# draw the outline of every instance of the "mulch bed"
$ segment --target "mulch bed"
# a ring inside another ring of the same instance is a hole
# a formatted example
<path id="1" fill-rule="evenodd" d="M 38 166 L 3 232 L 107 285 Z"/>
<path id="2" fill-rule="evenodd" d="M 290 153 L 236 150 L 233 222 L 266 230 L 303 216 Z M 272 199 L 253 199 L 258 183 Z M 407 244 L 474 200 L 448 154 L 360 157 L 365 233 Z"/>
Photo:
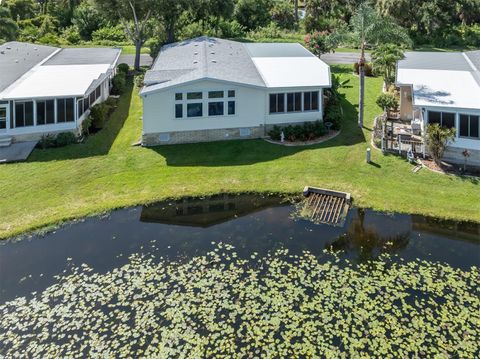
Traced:
<path id="1" fill-rule="evenodd" d="M 317 138 L 310 141 L 297 141 L 293 142 L 285 140 L 284 142 L 272 140 L 273 139 L 265 139 L 266 141 L 270 143 L 277 144 L 285 146 L 305 146 L 317 144 L 324 142 L 333 138 L 337 136 L 341 131 L 341 130 L 336 131 L 332 130 L 331 129 L 330 133 Z"/>
<path id="2" fill-rule="evenodd" d="M 420 159 L 421 163 L 426 167 L 434 171 L 439 172 L 446 174 L 459 175 L 480 176 L 480 168 L 467 165 L 465 173 L 463 170 L 464 166 L 459 164 L 453 164 L 442 161 L 439 165 L 430 159 Z"/>

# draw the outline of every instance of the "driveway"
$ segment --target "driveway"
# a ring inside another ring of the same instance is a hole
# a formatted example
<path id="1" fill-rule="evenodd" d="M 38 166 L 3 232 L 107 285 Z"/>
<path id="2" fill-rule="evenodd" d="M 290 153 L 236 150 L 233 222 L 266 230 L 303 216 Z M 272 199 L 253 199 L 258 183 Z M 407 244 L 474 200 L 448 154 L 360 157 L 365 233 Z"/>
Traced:
<path id="1" fill-rule="evenodd" d="M 341 52 L 337 52 L 335 53 L 330 53 L 322 55 L 321 58 L 324 61 L 328 64 L 352 64 L 359 61 L 360 54 L 358 53 Z M 371 61 L 371 56 L 367 53 L 365 56 L 367 61 Z"/>
<path id="2" fill-rule="evenodd" d="M 133 68 L 134 64 L 135 56 L 134 54 L 130 54 L 126 55 L 120 55 L 118 63 L 126 63 Z M 153 61 L 149 54 L 141 54 L 140 57 L 140 66 L 151 66 Z"/>

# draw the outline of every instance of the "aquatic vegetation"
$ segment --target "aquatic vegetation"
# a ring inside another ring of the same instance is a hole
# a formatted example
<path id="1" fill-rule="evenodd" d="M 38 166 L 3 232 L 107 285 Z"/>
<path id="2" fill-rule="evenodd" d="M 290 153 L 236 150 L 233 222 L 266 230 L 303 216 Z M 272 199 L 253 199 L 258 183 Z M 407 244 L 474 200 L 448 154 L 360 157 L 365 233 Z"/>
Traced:
<path id="1" fill-rule="evenodd" d="M 220 244 L 207 254 L 187 259 L 172 260 L 136 255 L 131 256 L 128 264 L 106 273 L 96 273 L 86 265 L 73 268 L 72 272 L 58 277 L 57 283 L 30 298 L 21 297 L 0 306 L 0 353 L 9 358 L 20 354 L 30 357 L 158 357 L 162 358 L 245 357 L 278 358 L 314 357 L 339 358 L 372 356 L 381 357 L 479 357 L 480 314 L 479 269 L 474 267 L 467 271 L 453 268 L 446 264 L 419 260 L 407 262 L 385 255 L 378 260 L 362 264 L 355 264 L 329 253 L 317 257 L 308 252 L 296 256 L 283 249 L 263 256 L 253 253 L 247 258 L 241 258 L 231 245 Z"/>

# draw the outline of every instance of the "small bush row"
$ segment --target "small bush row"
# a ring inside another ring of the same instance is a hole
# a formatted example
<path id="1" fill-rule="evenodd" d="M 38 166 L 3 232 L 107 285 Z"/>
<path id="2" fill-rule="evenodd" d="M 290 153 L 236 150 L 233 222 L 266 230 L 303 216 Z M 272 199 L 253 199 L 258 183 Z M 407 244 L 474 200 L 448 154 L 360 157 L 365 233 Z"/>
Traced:
<path id="1" fill-rule="evenodd" d="M 293 125 L 283 126 L 283 127 L 275 125 L 272 130 L 269 131 L 268 134 L 272 139 L 277 141 L 281 140 L 281 133 L 283 132 L 286 140 L 293 142 L 298 141 L 308 141 L 320 137 L 326 133 L 326 130 L 322 122 L 318 121 L 313 122 L 306 122 L 300 125 Z"/>
<path id="2" fill-rule="evenodd" d="M 340 129 L 340 125 L 343 117 L 343 113 L 341 107 L 340 100 L 334 97 L 331 97 L 326 104 L 325 108 L 324 119 L 324 123 L 328 122 L 332 123 L 331 129 L 338 130 Z"/>
<path id="3" fill-rule="evenodd" d="M 57 134 L 46 134 L 42 136 L 37 145 L 37 147 L 42 149 L 62 147 L 79 142 L 78 139 L 74 133 L 70 132 L 62 132 Z"/>
<path id="4" fill-rule="evenodd" d="M 83 121 L 82 126 L 82 135 L 87 136 L 97 132 L 103 128 L 110 117 L 114 111 L 116 107 L 116 99 L 109 98 L 104 102 L 94 105 L 90 110 L 90 115 Z"/>
<path id="5" fill-rule="evenodd" d="M 117 72 L 115 76 L 113 77 L 112 81 L 112 85 L 111 94 L 116 95 L 120 95 L 125 92 L 126 88 L 126 82 L 129 71 L 129 65 L 124 63 L 122 63 L 117 66 Z"/>

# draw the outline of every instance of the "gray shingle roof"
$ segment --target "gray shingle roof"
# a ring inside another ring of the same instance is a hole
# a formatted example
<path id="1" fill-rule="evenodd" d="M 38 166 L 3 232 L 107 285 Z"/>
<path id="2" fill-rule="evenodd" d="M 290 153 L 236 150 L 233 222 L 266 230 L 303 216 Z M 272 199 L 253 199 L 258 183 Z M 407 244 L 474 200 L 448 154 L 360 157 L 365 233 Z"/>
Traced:
<path id="1" fill-rule="evenodd" d="M 146 73 L 146 84 L 152 84 L 149 89 L 158 89 L 204 78 L 264 87 L 265 84 L 244 44 L 233 41 L 207 37 L 200 37 L 167 45 L 162 48 L 153 65 L 151 70 Z"/>
<path id="2" fill-rule="evenodd" d="M 298 43 L 245 43 L 244 45 L 252 57 L 314 57 L 314 55 Z"/>
<path id="3" fill-rule="evenodd" d="M 0 92 L 4 90 L 16 81 L 32 68 L 36 65 L 59 49 L 58 48 L 47 46 L 16 42 L 8 42 L 0 46 Z"/>
<path id="4" fill-rule="evenodd" d="M 44 66 L 53 65 L 77 65 L 100 64 L 113 64 L 121 52 L 121 49 L 111 48 L 64 48 L 43 64 Z"/>
<path id="5" fill-rule="evenodd" d="M 398 69 L 414 69 L 437 70 L 464 71 L 472 71 L 471 67 L 461 52 L 405 52 L 405 59 L 398 61 Z"/>
<path id="6" fill-rule="evenodd" d="M 467 57 L 468 57 L 475 67 L 476 67 L 477 71 L 480 71 L 480 50 L 475 50 L 477 51 L 469 51 L 465 53 Z"/>

